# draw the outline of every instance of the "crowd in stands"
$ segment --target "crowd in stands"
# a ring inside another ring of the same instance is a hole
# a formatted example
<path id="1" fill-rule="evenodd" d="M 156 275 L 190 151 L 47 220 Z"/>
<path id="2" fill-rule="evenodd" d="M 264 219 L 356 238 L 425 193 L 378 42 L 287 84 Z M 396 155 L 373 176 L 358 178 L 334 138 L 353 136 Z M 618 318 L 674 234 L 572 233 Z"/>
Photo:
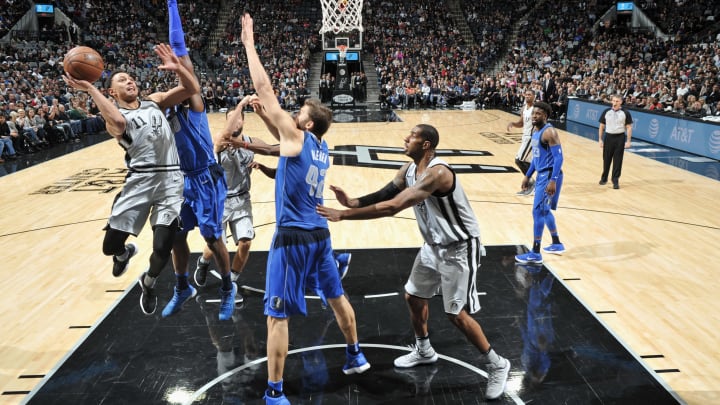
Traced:
<path id="1" fill-rule="evenodd" d="M 652 0 L 638 2 L 640 8 L 659 24 L 658 29 L 632 29 L 622 20 L 606 21 L 602 18 L 615 2 L 604 0 L 553 2 L 465 0 L 459 3 L 473 39 L 464 36 L 447 1 L 424 0 L 398 2 L 364 0 L 364 53 L 372 56 L 377 76 L 381 103 L 390 108 L 444 108 L 471 101 L 479 108 L 501 108 L 512 111 L 522 104 L 522 92 L 529 87 L 535 90 L 539 99 L 554 104 L 554 118 L 561 118 L 570 96 L 606 102 L 612 94 L 623 94 L 626 105 L 694 117 L 720 114 L 720 28 L 708 29 L 720 14 L 720 7 L 712 1 Z M 104 87 L 112 69 L 124 70 L 135 76 L 143 94 L 166 88 L 174 78 L 158 70 L 153 47 L 166 38 L 165 0 L 119 0 L 115 2 L 95 2 L 83 0 L 58 0 L 53 3 L 77 25 L 59 28 L 68 32 L 67 39 L 27 44 L 23 41 L 5 42 L 0 48 L 0 110 L 6 121 L 0 124 L 0 137 L 8 126 L 15 151 L 26 154 L 53 143 L 73 141 L 84 133 L 103 130 L 102 118 L 92 111 L 93 101 L 65 85 L 61 79 L 63 54 L 77 43 L 90 46 L 102 52 L 107 68 L 98 85 Z M 309 4 L 302 0 L 275 0 L 246 4 L 236 0 L 219 40 L 212 39 L 221 15 L 218 3 L 208 0 L 180 2 L 189 51 L 198 66 L 203 94 L 211 111 L 233 107 L 245 95 L 254 93 L 240 40 L 240 14 L 248 7 L 256 22 L 260 55 L 267 67 L 282 106 L 290 110 L 298 108 L 304 98 L 317 95 L 320 89 L 308 89 L 311 55 L 321 49 L 319 10 L 300 12 Z M 30 2 L 5 0 L 0 25 L 5 35 L 30 6 Z M 656 36 L 660 29 L 666 36 Z"/>

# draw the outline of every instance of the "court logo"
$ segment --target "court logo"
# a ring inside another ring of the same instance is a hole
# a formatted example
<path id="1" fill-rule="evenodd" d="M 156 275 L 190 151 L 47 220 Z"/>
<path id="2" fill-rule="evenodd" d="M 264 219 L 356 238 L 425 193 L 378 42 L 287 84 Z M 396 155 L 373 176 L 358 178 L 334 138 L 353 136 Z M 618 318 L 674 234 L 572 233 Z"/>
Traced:
<path id="1" fill-rule="evenodd" d="M 57 181 L 31 193 L 32 194 L 56 194 L 67 191 L 72 192 L 86 192 L 109 193 L 121 188 L 125 181 L 127 174 L 127 169 L 89 168 L 63 179 Z"/>
<path id="2" fill-rule="evenodd" d="M 339 145 L 329 152 L 333 159 L 333 165 L 366 167 L 397 170 L 407 163 L 407 159 L 401 160 L 389 160 L 380 158 L 379 154 L 396 154 L 405 157 L 403 148 L 359 145 Z M 507 173 L 518 172 L 513 166 L 486 165 L 474 163 L 449 164 L 456 173 Z M 452 156 L 473 157 L 481 158 L 494 155 L 487 151 L 466 150 L 452 149 L 438 149 L 435 156 L 442 157 Z"/>
<path id="3" fill-rule="evenodd" d="M 720 130 L 714 130 L 710 135 L 708 142 L 708 146 L 711 153 L 716 154 L 714 155 L 720 154 Z"/>

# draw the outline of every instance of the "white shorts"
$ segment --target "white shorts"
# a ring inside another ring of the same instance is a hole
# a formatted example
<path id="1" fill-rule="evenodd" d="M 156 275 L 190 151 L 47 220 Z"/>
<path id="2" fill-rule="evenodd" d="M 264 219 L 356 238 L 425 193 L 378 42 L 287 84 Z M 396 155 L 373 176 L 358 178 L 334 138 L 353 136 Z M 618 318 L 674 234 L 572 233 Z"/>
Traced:
<path id="1" fill-rule="evenodd" d="M 475 238 L 468 240 L 444 246 L 423 244 L 417 255 L 409 278 L 405 286 L 405 290 L 408 294 L 422 298 L 429 299 L 439 292 L 443 295 L 444 309 L 446 313 L 457 315 L 466 307 L 468 313 L 475 313 L 481 309 L 476 288 L 476 277 L 480 264 L 482 248 L 479 238 Z"/>
<path id="2" fill-rule="evenodd" d="M 253 240 L 255 235 L 254 232 L 252 208 L 248 193 L 239 196 L 231 197 L 226 199 L 223 218 L 223 240 L 227 239 L 226 231 L 229 228 L 235 244 L 237 245 L 241 239 L 246 239 Z"/>
<path id="3" fill-rule="evenodd" d="M 132 173 L 127 177 L 121 192 L 113 203 L 111 214 L 108 220 L 108 226 L 113 229 L 126 232 L 136 236 L 140 233 L 149 216 L 152 226 L 161 225 L 169 225 L 178 218 L 183 200 L 182 196 L 184 184 L 183 174 L 179 170 L 171 172 L 155 173 Z"/>
<path id="4" fill-rule="evenodd" d="M 522 138 L 521 143 L 516 156 L 517 160 L 526 162 L 530 163 L 532 160 L 531 147 L 531 143 L 532 135 L 523 135 Z"/>

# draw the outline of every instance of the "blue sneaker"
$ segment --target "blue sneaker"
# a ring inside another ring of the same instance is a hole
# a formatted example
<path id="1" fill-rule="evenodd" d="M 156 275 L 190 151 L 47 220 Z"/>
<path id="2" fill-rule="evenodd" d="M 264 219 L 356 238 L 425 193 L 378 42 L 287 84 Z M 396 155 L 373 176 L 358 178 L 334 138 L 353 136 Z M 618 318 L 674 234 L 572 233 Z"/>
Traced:
<path id="1" fill-rule="evenodd" d="M 277 397 L 273 397 L 269 396 L 267 390 L 266 391 L 264 397 L 266 405 L 290 405 L 290 403 L 284 393 L 280 395 L 282 396 Z"/>
<path id="2" fill-rule="evenodd" d="M 226 291 L 221 288 L 220 291 L 221 298 L 220 303 L 219 320 L 226 321 L 231 319 L 234 311 L 235 305 L 235 298 L 237 294 L 237 284 L 232 282 L 232 291 Z"/>
<path id="3" fill-rule="evenodd" d="M 565 252 L 565 248 L 563 244 L 561 243 L 557 243 L 559 244 L 552 244 L 544 248 L 543 247 L 543 251 L 547 253 L 561 255 Z"/>
<path id="4" fill-rule="evenodd" d="M 343 373 L 347 375 L 356 373 L 358 374 L 362 373 L 367 370 L 371 367 L 370 363 L 368 362 L 362 352 L 355 355 L 346 352 L 347 359 L 346 363 L 343 367 Z"/>
<path id="5" fill-rule="evenodd" d="M 528 252 L 527 253 L 518 255 L 515 256 L 515 260 L 520 263 L 524 264 L 528 263 L 533 264 L 541 264 L 543 261 L 542 256 L 540 253 Z"/>
<path id="6" fill-rule="evenodd" d="M 336 255 L 336 262 L 341 280 L 347 275 L 352 255 L 351 253 L 344 253 Z"/>
<path id="7" fill-rule="evenodd" d="M 168 317 L 180 311 L 182 307 L 187 300 L 196 296 L 197 290 L 193 287 L 190 284 L 187 289 L 179 290 L 176 286 L 174 289 L 174 293 L 172 298 L 164 308 L 162 312 L 162 317 Z"/>

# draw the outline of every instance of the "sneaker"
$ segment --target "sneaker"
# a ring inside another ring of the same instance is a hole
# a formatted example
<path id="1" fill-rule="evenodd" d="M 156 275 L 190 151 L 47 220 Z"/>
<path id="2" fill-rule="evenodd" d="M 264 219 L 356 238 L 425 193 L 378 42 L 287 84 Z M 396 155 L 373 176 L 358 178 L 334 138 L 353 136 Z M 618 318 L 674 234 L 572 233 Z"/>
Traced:
<path id="1" fill-rule="evenodd" d="M 518 255 L 515 256 L 515 260 L 520 263 L 524 264 L 528 263 L 535 264 L 541 264 L 543 261 L 542 256 L 540 253 L 528 252 L 527 253 Z"/>
<path id="2" fill-rule="evenodd" d="M 399 357 L 394 360 L 394 367 L 407 368 L 414 367 L 421 364 L 431 364 L 437 362 L 438 358 L 437 354 L 431 346 L 427 351 L 421 352 L 416 345 L 414 346 L 410 346 L 414 349 L 409 353 Z"/>
<path id="3" fill-rule="evenodd" d="M 354 355 L 346 352 L 347 361 L 343 367 L 343 373 L 347 375 L 352 374 L 358 374 L 362 373 L 367 370 L 371 367 L 370 363 L 367 361 L 362 351 Z"/>
<path id="4" fill-rule="evenodd" d="M 508 359 L 503 359 L 505 363 L 503 367 L 495 367 L 490 364 L 487 367 L 488 381 L 485 395 L 486 399 L 491 400 L 499 398 L 504 393 L 511 365 Z"/>
<path id="5" fill-rule="evenodd" d="M 148 287 L 144 284 L 143 280 L 146 273 L 144 273 L 139 276 L 138 283 L 141 289 L 140 304 L 141 310 L 147 315 L 151 315 L 155 312 L 157 305 L 157 298 L 154 291 L 154 288 Z"/>
<path id="6" fill-rule="evenodd" d="M 532 188 L 528 187 L 527 189 L 516 192 L 516 195 L 521 196 L 526 196 L 530 195 L 534 193 L 534 188 Z"/>
<path id="7" fill-rule="evenodd" d="M 266 405 L 289 405 L 291 404 L 283 392 L 279 397 L 273 397 L 269 396 L 267 390 L 266 391 L 264 397 Z"/>
<path id="8" fill-rule="evenodd" d="M 197 265 L 194 274 L 194 278 L 196 285 L 201 287 L 205 286 L 207 279 L 207 273 L 209 268 L 210 262 L 206 263 L 201 263 L 201 256 L 197 261 Z"/>
<path id="9" fill-rule="evenodd" d="M 613 189 L 618 189 L 620 188 L 619 183 L 615 182 L 613 184 Z"/>
<path id="10" fill-rule="evenodd" d="M 124 246 L 128 253 L 127 259 L 123 261 L 118 260 L 116 256 L 113 256 L 113 268 L 112 273 L 114 277 L 119 277 L 124 274 L 127 270 L 129 266 L 129 262 L 132 257 L 138 253 L 138 248 L 134 243 L 130 243 Z"/>
<path id="11" fill-rule="evenodd" d="M 341 280 L 347 275 L 352 255 L 351 253 L 341 253 L 343 254 L 338 254 L 336 258 L 336 262 Z"/>
<path id="12" fill-rule="evenodd" d="M 607 180 L 605 179 L 601 179 L 598 183 L 599 185 L 603 185 L 607 184 Z"/>
<path id="13" fill-rule="evenodd" d="M 544 252 L 552 254 L 562 255 L 565 251 L 564 245 L 561 243 L 557 243 L 559 244 L 552 244 L 544 248 L 543 249 Z"/>
<path id="14" fill-rule="evenodd" d="M 174 289 L 174 293 L 172 298 L 164 308 L 162 312 L 162 317 L 168 317 L 180 311 L 182 307 L 187 300 L 196 296 L 197 295 L 197 291 L 193 286 L 189 285 L 187 289 L 179 290 L 176 286 Z"/>
<path id="15" fill-rule="evenodd" d="M 219 320 L 226 321 L 231 319 L 234 311 L 235 303 L 235 298 L 237 294 L 237 290 L 238 288 L 236 284 L 232 283 L 232 291 L 224 291 L 221 287 L 220 292 L 220 301 Z"/>

